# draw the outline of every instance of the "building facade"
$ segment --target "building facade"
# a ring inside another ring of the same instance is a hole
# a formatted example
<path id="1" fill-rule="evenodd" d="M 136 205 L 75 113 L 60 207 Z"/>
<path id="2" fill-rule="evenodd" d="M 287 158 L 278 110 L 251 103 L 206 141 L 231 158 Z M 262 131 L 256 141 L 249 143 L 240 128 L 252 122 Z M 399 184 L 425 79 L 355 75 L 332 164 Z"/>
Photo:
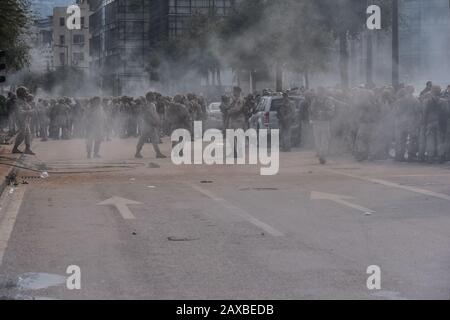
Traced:
<path id="1" fill-rule="evenodd" d="M 450 49 L 450 1 L 446 0 L 402 0 L 400 3 L 400 13 L 401 13 L 399 38 L 400 44 L 400 71 L 404 82 L 423 82 L 430 80 L 443 84 L 450 81 L 449 77 L 450 71 L 450 62 L 448 57 L 448 53 Z"/>
<path id="2" fill-rule="evenodd" d="M 181 36 L 186 30 L 186 22 L 194 12 L 213 13 L 221 16 L 227 14 L 233 4 L 234 0 L 92 0 L 88 2 L 94 12 L 90 18 L 91 44 L 90 42 L 91 69 L 96 71 L 99 76 L 98 81 L 100 86 L 111 94 L 117 95 L 135 89 L 144 83 L 148 77 L 145 72 L 146 62 L 152 50 L 172 37 Z"/>
<path id="3" fill-rule="evenodd" d="M 173 37 L 178 37 L 183 35 L 186 31 L 187 25 L 187 21 L 192 14 L 199 13 L 219 16 L 225 16 L 229 14 L 237 2 L 234 0 L 156 0 L 151 2 L 151 25 L 150 40 L 154 45 L 160 41 L 164 41 Z"/>
<path id="4" fill-rule="evenodd" d="M 53 70 L 53 37 L 52 18 L 50 15 L 49 17 L 36 19 L 31 27 L 29 31 L 29 40 L 31 44 L 31 49 L 30 54 L 32 58 L 32 66 L 34 70 L 42 71 L 49 70 Z"/>
<path id="5" fill-rule="evenodd" d="M 90 18 L 91 45 L 90 54 L 92 60 L 91 64 L 91 68 L 98 76 L 98 85 L 103 88 L 111 94 L 117 95 L 141 83 L 144 76 L 145 57 L 149 49 L 149 29 L 150 1 L 140 0 L 109 0 L 105 1 L 90 1 L 91 8 L 94 12 Z"/>
<path id="6" fill-rule="evenodd" d="M 53 64 L 55 68 L 65 66 L 81 68 L 88 70 L 90 61 L 89 50 L 90 39 L 89 24 L 89 17 L 91 14 L 87 1 L 77 0 L 76 3 L 80 8 L 81 14 L 81 30 L 73 29 L 68 29 L 66 24 L 69 16 L 67 13 L 67 7 L 57 7 L 53 8 Z"/>

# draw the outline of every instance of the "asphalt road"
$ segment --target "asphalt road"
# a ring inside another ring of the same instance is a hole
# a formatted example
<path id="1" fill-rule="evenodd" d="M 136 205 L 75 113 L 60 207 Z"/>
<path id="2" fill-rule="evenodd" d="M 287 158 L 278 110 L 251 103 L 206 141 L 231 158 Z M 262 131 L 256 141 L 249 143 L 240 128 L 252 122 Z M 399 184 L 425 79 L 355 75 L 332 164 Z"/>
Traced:
<path id="1" fill-rule="evenodd" d="M 135 139 L 109 141 L 103 145 L 102 159 L 85 160 L 83 140 L 37 142 L 35 149 L 37 156 L 24 158 L 24 165 L 49 171 L 49 177 L 44 179 L 37 173 L 20 170 L 18 187 L 6 189 L 0 201 L 0 297 L 7 299 L 418 299 L 450 299 L 450 165 L 401 164 L 390 161 L 361 163 L 345 158 L 332 159 L 326 166 L 318 166 L 312 152 L 298 151 L 281 155 L 280 172 L 274 176 L 260 176 L 258 166 L 217 166 L 195 165 L 176 166 L 168 159 L 155 159 L 151 145 L 145 145 L 144 159 L 134 160 Z M 73 265 L 80 267 L 81 289 L 68 290 L 66 268 Z M 381 289 L 369 290 L 367 268 L 372 265 L 380 266 L 381 274 Z M 161 149 L 169 155 L 167 140 Z"/>

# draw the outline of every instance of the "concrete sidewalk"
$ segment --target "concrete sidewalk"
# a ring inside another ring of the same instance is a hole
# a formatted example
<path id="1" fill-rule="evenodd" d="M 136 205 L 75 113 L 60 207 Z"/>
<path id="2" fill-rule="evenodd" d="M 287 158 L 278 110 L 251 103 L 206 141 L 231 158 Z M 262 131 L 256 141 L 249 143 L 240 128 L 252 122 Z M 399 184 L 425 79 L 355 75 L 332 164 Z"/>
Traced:
<path id="1" fill-rule="evenodd" d="M 9 140 L 9 144 L 0 144 L 0 177 L 1 181 L 0 186 L 0 196 L 6 187 L 9 183 L 9 178 L 12 174 L 16 172 L 14 165 L 21 157 L 21 154 L 12 154 L 11 151 L 13 147 L 13 144 L 15 137 L 11 137 Z"/>

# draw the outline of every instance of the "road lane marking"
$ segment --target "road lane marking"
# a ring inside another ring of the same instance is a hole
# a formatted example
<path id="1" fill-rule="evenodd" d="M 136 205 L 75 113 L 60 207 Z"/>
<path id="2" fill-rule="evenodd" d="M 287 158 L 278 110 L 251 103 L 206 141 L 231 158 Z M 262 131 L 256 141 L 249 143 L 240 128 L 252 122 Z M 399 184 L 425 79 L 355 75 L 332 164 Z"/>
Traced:
<path id="1" fill-rule="evenodd" d="M 97 205 L 106 206 L 112 206 L 116 207 L 119 212 L 123 218 L 123 219 L 128 220 L 135 219 L 135 217 L 128 207 L 128 205 L 134 205 L 141 204 L 143 203 L 139 202 L 115 196 L 101 202 L 97 203 Z"/>
<path id="2" fill-rule="evenodd" d="M 389 177 L 400 177 L 398 178 L 407 177 L 438 177 L 449 176 L 450 174 L 450 173 L 444 173 L 440 174 L 408 174 L 392 175 L 386 176 Z"/>
<path id="3" fill-rule="evenodd" d="M 348 201 L 347 200 L 355 199 L 352 197 L 345 196 L 334 194 L 326 193 L 314 191 L 312 191 L 310 196 L 311 200 L 328 200 L 357 210 L 367 214 L 375 213 L 376 212 L 372 210 L 355 204 Z"/>
<path id="4" fill-rule="evenodd" d="M 13 230 L 18 213 L 22 203 L 26 188 L 24 186 L 14 189 L 14 192 L 11 194 L 5 190 L 2 195 L 0 199 L 1 206 L 4 208 L 4 214 L 0 221 L 0 267 L 2 264 L 4 255 L 8 245 L 9 240 Z"/>
<path id="5" fill-rule="evenodd" d="M 246 211 L 230 203 L 224 199 L 219 197 L 210 191 L 204 189 L 194 184 L 186 183 L 189 186 L 202 194 L 215 201 L 221 203 L 225 207 L 232 213 L 262 229 L 273 236 L 277 237 L 284 236 L 284 234 L 267 224 L 261 221 L 250 214 Z"/>
<path id="6" fill-rule="evenodd" d="M 410 186 L 407 186 L 392 182 L 380 179 L 377 179 L 360 176 L 347 173 L 340 172 L 332 169 L 326 169 L 326 171 L 336 174 L 345 176 L 365 181 L 386 186 L 394 188 L 401 189 L 412 192 L 433 197 L 438 198 L 444 200 L 450 201 L 450 195 L 439 193 L 434 192 L 424 189 L 414 187 Z"/>

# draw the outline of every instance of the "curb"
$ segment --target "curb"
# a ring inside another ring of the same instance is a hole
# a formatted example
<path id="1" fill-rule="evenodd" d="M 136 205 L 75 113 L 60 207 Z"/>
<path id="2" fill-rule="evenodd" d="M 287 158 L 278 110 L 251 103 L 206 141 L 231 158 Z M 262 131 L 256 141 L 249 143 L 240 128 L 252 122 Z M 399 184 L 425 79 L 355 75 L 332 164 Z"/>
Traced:
<path id="1" fill-rule="evenodd" d="M 1 196 L 6 188 L 10 183 L 11 182 L 11 178 L 18 174 L 17 173 L 19 169 L 13 166 L 11 166 L 7 173 L 4 177 L 3 180 L 0 185 L 0 196 Z M 15 164 L 18 162 L 17 161 L 22 159 L 23 155 L 21 155 L 11 164 Z M 15 136 L 14 136 L 9 140 L 10 144 L 14 142 L 15 138 Z"/>

